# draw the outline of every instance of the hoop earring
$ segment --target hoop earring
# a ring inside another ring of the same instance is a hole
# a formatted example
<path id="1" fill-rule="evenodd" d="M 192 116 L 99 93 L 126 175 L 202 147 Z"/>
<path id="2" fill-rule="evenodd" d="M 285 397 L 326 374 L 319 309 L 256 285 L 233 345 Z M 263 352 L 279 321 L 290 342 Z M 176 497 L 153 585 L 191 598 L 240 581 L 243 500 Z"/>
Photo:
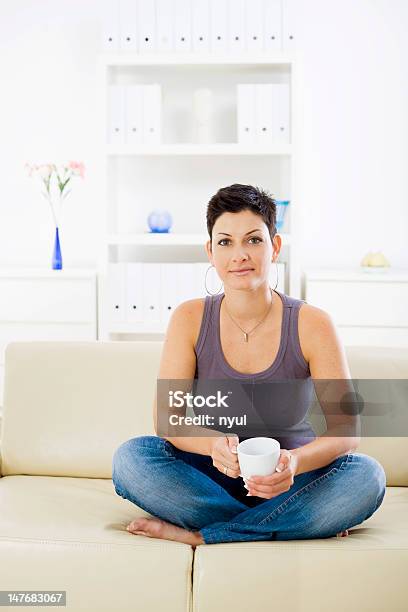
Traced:
<path id="1" fill-rule="evenodd" d="M 279 280 L 279 273 L 278 264 L 276 260 L 275 259 L 276 271 L 276 283 L 274 288 L 272 289 L 275 290 L 276 290 Z"/>
<path id="2" fill-rule="evenodd" d="M 209 292 L 207 286 L 207 275 L 209 270 L 213 267 L 215 268 L 215 266 L 211 265 L 210 265 L 205 274 L 205 282 L 204 280 L 205 287 L 207 294 L 211 295 L 215 295 L 219 294 L 222 288 L 223 284 L 223 282 L 222 281 L 221 286 L 220 288 L 217 292 L 213 293 Z"/>

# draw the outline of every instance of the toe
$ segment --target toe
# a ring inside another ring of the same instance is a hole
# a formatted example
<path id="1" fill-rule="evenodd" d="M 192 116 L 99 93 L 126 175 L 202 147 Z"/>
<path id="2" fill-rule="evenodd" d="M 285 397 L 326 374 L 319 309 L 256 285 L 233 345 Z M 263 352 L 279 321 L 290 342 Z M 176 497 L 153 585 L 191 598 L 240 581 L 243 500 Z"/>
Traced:
<path id="1" fill-rule="evenodd" d="M 126 528 L 127 531 L 132 534 L 145 535 L 147 535 L 146 532 L 142 531 L 140 528 L 138 529 L 134 527 L 130 527 L 129 524 Z"/>
<path id="2" fill-rule="evenodd" d="M 144 526 L 144 520 L 143 518 L 139 518 L 130 522 L 128 525 L 129 530 L 135 531 L 136 530 L 143 530 Z"/>

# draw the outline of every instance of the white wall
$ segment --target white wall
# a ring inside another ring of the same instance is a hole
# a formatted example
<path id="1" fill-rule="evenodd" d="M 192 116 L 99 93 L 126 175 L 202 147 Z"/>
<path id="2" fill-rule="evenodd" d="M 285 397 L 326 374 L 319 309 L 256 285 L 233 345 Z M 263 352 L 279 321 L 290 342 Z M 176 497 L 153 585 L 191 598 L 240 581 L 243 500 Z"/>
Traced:
<path id="1" fill-rule="evenodd" d="M 302 254 L 303 266 L 358 265 L 367 249 L 381 249 L 395 266 L 408 266 L 408 251 L 405 247 L 408 224 L 408 188 L 407 184 L 408 146 L 408 40 L 408 2 L 403 0 L 290 0 L 295 3 L 303 34 L 300 71 L 302 104 L 298 168 L 303 239 Z M 62 246 L 65 265 L 78 266 L 96 264 L 100 228 L 99 209 L 102 177 L 98 173 L 103 136 L 100 123 L 97 62 L 99 46 L 98 0 L 1 0 L 0 5 L 0 171 L 2 192 L 0 202 L 0 265 L 47 265 L 52 251 L 53 230 L 50 213 L 37 185 L 24 176 L 25 161 L 40 162 L 68 159 L 84 160 L 86 167 L 86 180 L 76 180 L 65 207 L 62 232 Z"/>
<path id="2" fill-rule="evenodd" d="M 297 0 L 300 18 L 309 42 L 303 41 L 302 71 L 303 127 L 300 164 L 304 241 L 302 248 L 306 265 L 319 266 L 358 265 L 364 253 L 371 249 L 381 249 L 395 266 L 408 266 L 407 232 L 408 228 L 408 38 L 408 2 L 404 0 Z"/>
<path id="3" fill-rule="evenodd" d="M 51 265 L 54 229 L 48 204 L 40 194 L 40 185 L 25 177 L 24 162 L 62 161 L 66 159 L 83 160 L 86 166 L 86 179 L 74 179 L 72 192 L 66 200 L 61 233 L 61 243 L 64 265 L 79 266 L 93 265 L 96 261 L 97 253 L 99 183 L 97 155 L 103 141 L 96 111 L 99 103 L 96 64 L 100 36 L 97 18 L 98 1 L 64 0 L 1 0 L 0 5 L 0 69 L 1 81 L 0 114 L 1 195 L 0 206 L 0 265 Z"/>

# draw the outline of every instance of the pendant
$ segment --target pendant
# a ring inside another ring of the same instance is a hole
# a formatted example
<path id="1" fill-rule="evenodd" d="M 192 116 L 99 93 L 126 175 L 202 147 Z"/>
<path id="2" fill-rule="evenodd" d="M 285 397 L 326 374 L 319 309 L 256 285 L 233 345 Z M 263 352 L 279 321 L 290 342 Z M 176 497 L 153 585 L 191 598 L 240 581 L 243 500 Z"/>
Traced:
<path id="1" fill-rule="evenodd" d="M 248 333 L 244 332 L 244 341 L 247 342 L 248 342 Z"/>

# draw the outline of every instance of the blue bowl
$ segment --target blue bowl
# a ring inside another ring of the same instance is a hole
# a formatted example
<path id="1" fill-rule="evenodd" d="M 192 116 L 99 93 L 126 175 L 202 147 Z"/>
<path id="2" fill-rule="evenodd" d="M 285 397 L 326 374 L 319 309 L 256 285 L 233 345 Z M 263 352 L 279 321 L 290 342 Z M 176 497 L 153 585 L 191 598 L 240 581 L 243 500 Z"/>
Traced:
<path id="1" fill-rule="evenodd" d="M 147 220 L 150 232 L 155 233 L 168 233 L 172 225 L 172 216 L 168 211 L 164 210 L 154 209 L 149 215 Z"/>

